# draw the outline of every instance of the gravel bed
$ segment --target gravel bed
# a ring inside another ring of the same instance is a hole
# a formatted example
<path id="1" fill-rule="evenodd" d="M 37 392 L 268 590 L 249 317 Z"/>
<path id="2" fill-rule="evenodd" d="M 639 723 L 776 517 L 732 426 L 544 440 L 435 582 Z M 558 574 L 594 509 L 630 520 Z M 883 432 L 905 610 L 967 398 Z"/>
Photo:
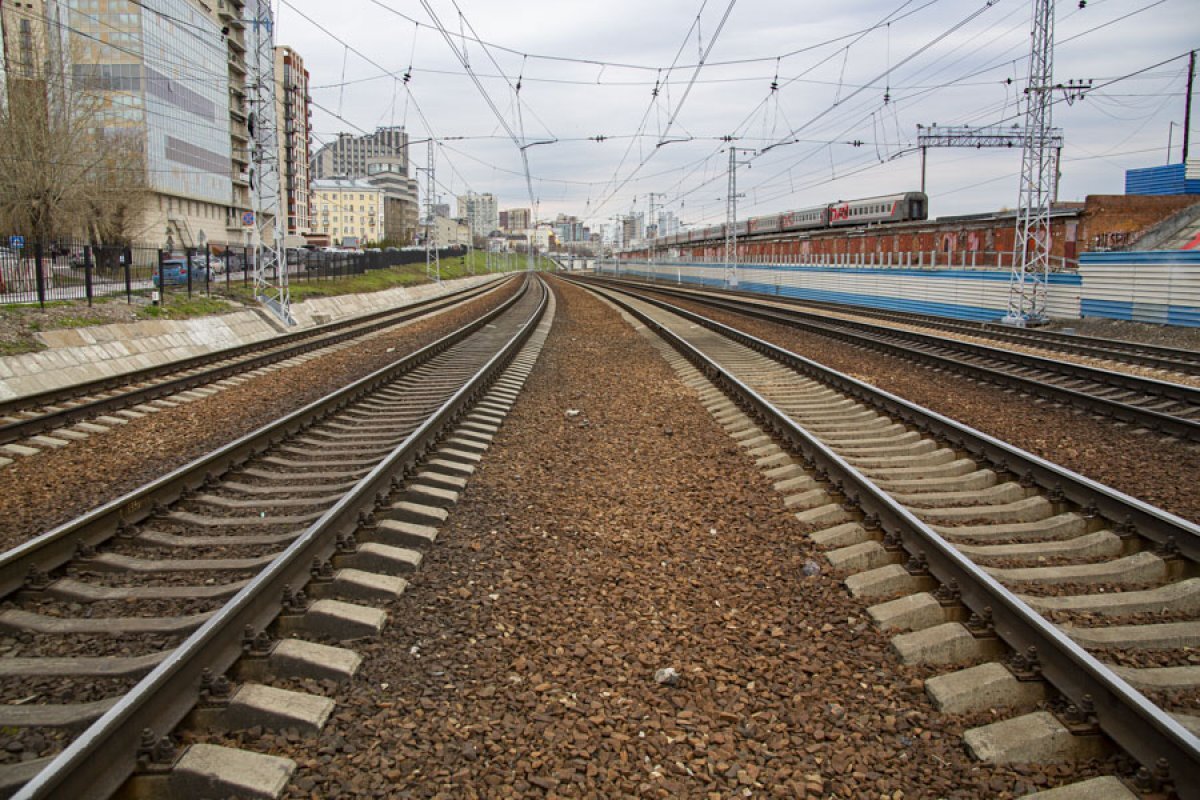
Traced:
<path id="1" fill-rule="evenodd" d="M 105 600 L 85 603 L 46 597 L 35 604 L 26 604 L 26 610 L 50 616 L 66 618 L 153 617 L 188 616 L 216 610 L 223 604 L 222 598 L 198 599 L 194 598 L 180 599 L 155 599 Z"/>
<path id="2" fill-rule="evenodd" d="M 280 553 L 286 548 L 287 543 L 264 545 L 236 545 L 237 535 L 226 536 L 231 544 L 216 546 L 182 547 L 158 546 L 127 540 L 114 541 L 107 544 L 102 551 L 147 560 L 185 560 L 240 559 L 259 558 Z M 204 534 L 208 531 L 193 529 L 194 534 Z"/>
<path id="3" fill-rule="evenodd" d="M 429 319 L 417 320 L 347 348 L 231 386 L 207 398 L 139 418 L 78 444 L 19 459 L 0 471 L 0 549 L 8 549 L 107 500 L 136 487 L 278 417 L 282 413 L 308 403 L 443 336 L 497 305 L 517 291 L 517 282 L 495 293 Z"/>
<path id="4" fill-rule="evenodd" d="M 1178 667 L 1187 666 L 1200 666 L 1200 649 L 1186 648 L 1159 650 L 1108 648 L 1095 649 L 1090 651 L 1096 658 L 1106 663 L 1125 667 L 1144 668 Z"/>
<path id="5" fill-rule="evenodd" d="M 79 657 L 106 656 L 127 657 L 138 656 L 173 648 L 181 638 L 162 634 L 50 634 L 15 632 L 0 636 L 0 652 L 6 657 Z M 6 679 L 5 686 L 0 692 L 11 698 L 11 692 Z M 81 682 L 86 682 L 90 678 L 80 678 Z"/>
<path id="6" fill-rule="evenodd" d="M 169 518 L 151 519 L 141 528 L 147 532 L 184 536 L 219 536 L 227 538 L 230 543 L 235 543 L 240 536 L 298 534 L 306 527 L 303 523 L 291 522 L 274 522 L 270 519 L 286 515 L 292 516 L 313 513 L 316 509 L 310 507 L 298 508 L 270 508 L 264 505 L 264 511 L 256 513 L 250 509 L 228 509 L 221 507 L 207 506 L 199 509 L 183 508 L 177 510 L 189 511 L 210 520 L 219 519 L 223 522 L 219 525 L 193 525 L 184 520 Z M 135 537 L 117 537 L 124 541 L 133 542 Z M 255 524 L 237 524 L 244 521 L 262 521 Z"/>
<path id="7" fill-rule="evenodd" d="M 99 586 L 114 588 L 165 587 L 184 585 L 191 586 L 206 586 L 223 585 L 246 580 L 255 576 L 258 571 L 250 570 L 204 570 L 143 574 L 120 571 L 94 571 L 69 567 L 65 573 L 71 577 Z"/>
<path id="8" fill-rule="evenodd" d="M 1013 569 L 1084 565 L 1105 563 L 1113 559 L 1108 556 L 1100 555 L 1084 557 L 1066 556 L 1062 555 L 1054 556 L 1031 555 L 1018 558 L 997 558 L 985 557 L 977 559 L 979 563 L 986 563 L 987 567 L 992 568 Z"/>
<path id="9" fill-rule="evenodd" d="M 1073 332 L 1081 336 L 1115 339 L 1124 341 L 1149 344 L 1181 349 L 1200 350 L 1200 328 L 1139 323 L 1121 320 L 1110 320 L 1099 318 L 1087 318 L 1078 320 L 1065 320 L 1053 321 L 1046 326 L 1047 330 L 1063 332 Z"/>
<path id="10" fill-rule="evenodd" d="M 64 729 L 33 729 L 10 729 L 0 732 L 0 764 L 16 764 L 52 755 L 60 751 L 75 734 Z"/>
<path id="11" fill-rule="evenodd" d="M 1174 713 L 1195 715 L 1200 714 L 1200 689 L 1194 688 L 1185 689 L 1156 691 L 1152 690 L 1143 690 L 1143 694 L 1152 702 L 1161 707 L 1170 709 Z"/>
<path id="12" fill-rule="evenodd" d="M 922 688 L 930 670 L 903 666 L 837 580 L 827 573 L 803 577 L 804 561 L 819 558 L 765 478 L 639 335 L 607 308 L 573 288 L 564 288 L 551 338 L 521 398 L 404 596 L 386 606 L 393 624 L 381 639 L 358 645 L 366 660 L 353 683 L 336 689 L 337 711 L 317 740 L 253 731 L 238 735 L 189 734 L 188 739 L 220 742 L 290 756 L 300 765 L 287 793 L 290 798 L 359 797 L 886 797 L 1005 798 L 1113 768 L 1110 763 L 1059 767 L 1001 767 L 975 763 L 959 738 L 967 721 L 934 711 Z M 676 686 L 655 682 L 655 671 L 670 667 L 679 674 Z"/>
<path id="13" fill-rule="evenodd" d="M 1196 620 L 1197 616 L 1193 611 L 1174 611 L 1166 610 L 1116 616 L 1109 616 L 1092 612 L 1064 610 L 1053 610 L 1043 613 L 1044 617 L 1057 624 L 1081 627 L 1099 627 L 1158 624 Z"/>
<path id="14" fill-rule="evenodd" d="M 974 383 L 924 366 L 813 334 L 710 309 L 688 302 L 676 303 L 718 320 L 945 415 L 1114 488 L 1193 521 L 1200 521 L 1200 494 L 1190 476 L 1200 475 L 1200 445 L 1130 430 L 1126 426 L 1091 416 L 1079 410 L 1039 401 L 986 384 Z"/>
<path id="15" fill-rule="evenodd" d="M 1126 584 L 1103 582 L 1084 582 L 1080 581 L 1055 584 L 1040 584 L 1022 583 L 1009 585 L 1008 589 L 1025 595 L 1043 597 L 1054 597 L 1099 594 L 1115 594 L 1159 588 L 1169 582 L 1146 582 Z"/>

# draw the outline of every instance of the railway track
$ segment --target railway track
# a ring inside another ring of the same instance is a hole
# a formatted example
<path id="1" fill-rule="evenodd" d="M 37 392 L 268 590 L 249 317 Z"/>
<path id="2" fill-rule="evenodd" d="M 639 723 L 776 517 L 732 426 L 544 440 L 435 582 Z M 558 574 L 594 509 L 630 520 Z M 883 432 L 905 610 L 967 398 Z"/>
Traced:
<path id="1" fill-rule="evenodd" d="M 639 291 L 601 289 L 670 345 L 678 370 L 689 369 L 706 405 L 763 467 L 844 580 L 852 594 L 869 602 L 873 621 L 893 635 L 893 646 L 905 662 L 963 667 L 926 682 L 934 703 L 951 714 L 1005 709 L 1009 718 L 968 731 L 965 742 L 979 758 L 1003 761 L 1066 760 L 1104 756 L 1116 746 L 1142 765 L 1133 778 L 1140 790 L 1200 798 L 1200 668 L 1193 656 L 1200 639 L 1200 527 L 835 371 Z"/>
<path id="2" fill-rule="evenodd" d="M 404 307 L 322 325 L 310 329 L 126 373 L 0 402 L 0 446 L 22 442 L 21 447 L 37 448 L 60 446 L 106 427 L 127 422 L 129 417 L 159 411 L 189 399 L 195 399 L 249 372 L 308 357 L 335 348 L 350 346 L 354 341 L 400 323 L 444 310 L 496 289 L 499 284 L 491 283 L 424 300 Z M 84 422 L 84 429 L 73 431 L 64 429 Z M 38 439 L 58 431 L 58 438 Z"/>
<path id="3" fill-rule="evenodd" d="M 736 297 L 752 301 L 768 300 L 773 304 L 787 306 L 809 318 L 828 319 L 828 314 L 806 313 L 804 308 L 882 320 L 887 322 L 946 331 L 957 335 L 988 339 L 1045 350 L 1072 354 L 1088 358 L 1142 366 L 1168 373 L 1184 375 L 1200 375 L 1200 351 L 1084 336 L 1037 328 L 1016 328 L 995 323 L 958 320 L 936 315 L 880 309 L 837 303 L 806 300 L 741 291 L 723 291 L 718 293 L 681 289 L 680 291 L 706 296 Z M 649 286 L 662 284 L 644 283 Z"/>
<path id="4" fill-rule="evenodd" d="M 256 683 L 265 674 L 339 680 L 352 676 L 358 657 L 354 652 L 320 643 L 378 635 L 386 619 L 369 602 L 398 595 L 445 515 L 527 376 L 548 327 L 549 296 L 540 280 L 528 279 L 523 291 L 489 314 L 410 356 L 1 556 L 0 638 L 8 650 L 0 665 L 5 680 L 0 716 L 7 762 L 0 771 L 0 788 L 19 797 L 110 797 L 137 768 L 142 789 L 180 796 L 252 795 L 281 787 L 292 769 L 284 759 L 207 746 L 174 753 L 168 735 L 188 714 L 192 724 L 318 730 L 331 711 L 329 700 Z M 12 754 L 37 754 L 37 759 L 16 761 Z M 240 685 L 230 690 L 226 672 Z"/>
<path id="5" fill-rule="evenodd" d="M 863 322 L 797 312 L 789 308 L 698 293 L 647 287 L 647 290 L 732 313 L 779 324 L 833 338 L 951 372 L 1099 414 L 1125 424 L 1192 441 L 1200 441 L 1200 388 L 993 347 Z"/>

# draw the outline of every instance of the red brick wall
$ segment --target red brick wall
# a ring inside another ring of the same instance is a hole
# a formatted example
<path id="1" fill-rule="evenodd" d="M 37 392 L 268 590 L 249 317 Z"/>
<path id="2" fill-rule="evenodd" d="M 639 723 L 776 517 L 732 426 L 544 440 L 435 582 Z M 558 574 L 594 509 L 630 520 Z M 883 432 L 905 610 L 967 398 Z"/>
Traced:
<path id="1" fill-rule="evenodd" d="M 995 262 L 995 253 L 1010 254 L 1013 248 L 1015 221 L 1011 217 L 997 220 L 929 221 L 871 228 L 855 236 L 838 230 L 814 233 L 804 240 L 793 236 L 764 240 L 739 239 L 739 258 L 746 260 L 776 259 L 779 255 L 808 256 L 833 256 L 867 254 L 892 254 L 893 265 L 906 254 L 925 253 L 925 264 L 930 251 L 936 250 L 938 264 L 971 262 L 971 253 L 978 254 L 980 266 Z M 1159 196 L 1121 195 L 1095 195 L 1078 205 L 1075 215 L 1055 217 L 1051 222 L 1052 252 L 1053 256 L 1074 259 L 1082 252 L 1117 246 L 1189 205 L 1200 202 L 1200 196 L 1188 195 Z M 680 248 L 686 257 L 723 258 L 724 247 L 723 243 L 701 248 L 697 246 Z"/>

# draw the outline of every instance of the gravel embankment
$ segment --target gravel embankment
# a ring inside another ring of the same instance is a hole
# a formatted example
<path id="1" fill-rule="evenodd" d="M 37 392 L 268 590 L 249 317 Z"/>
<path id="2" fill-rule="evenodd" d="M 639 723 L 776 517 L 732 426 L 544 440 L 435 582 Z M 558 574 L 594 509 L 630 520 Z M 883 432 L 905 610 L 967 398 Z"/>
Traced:
<path id="1" fill-rule="evenodd" d="M 1135 431 L 1108 420 L 1095 418 L 1077 409 L 1056 406 L 986 384 L 972 383 L 953 375 L 814 334 L 714 310 L 689 302 L 676 303 L 900 396 L 1187 519 L 1200 522 L 1200 492 L 1196 491 L 1195 476 L 1200 474 L 1200 445 Z"/>
<path id="2" fill-rule="evenodd" d="M 214 449 L 444 336 L 512 295 L 518 282 L 498 293 L 469 302 L 465 307 L 442 313 L 433 318 L 414 321 L 349 348 L 227 388 L 207 398 L 151 414 L 69 446 L 20 459 L 0 471 L 0 550 L 8 549 Z"/>
<path id="3" fill-rule="evenodd" d="M 550 340 L 519 401 L 406 593 L 387 607 L 392 622 L 382 639 L 357 645 L 367 660 L 348 686 L 296 682 L 338 700 L 334 718 L 315 742 L 285 733 L 187 736 L 291 756 L 299 763 L 288 797 L 674 797 L 1005 798 L 1062 782 L 1100 767 L 993 767 L 972 762 L 959 739 L 964 727 L 991 720 L 948 717 L 934 711 L 923 691 L 926 669 L 903 667 L 834 575 L 802 576 L 804 561 L 819 558 L 771 485 L 648 344 L 609 308 L 567 286 Z M 658 685 L 654 673 L 669 666 L 680 673 L 678 686 Z"/>

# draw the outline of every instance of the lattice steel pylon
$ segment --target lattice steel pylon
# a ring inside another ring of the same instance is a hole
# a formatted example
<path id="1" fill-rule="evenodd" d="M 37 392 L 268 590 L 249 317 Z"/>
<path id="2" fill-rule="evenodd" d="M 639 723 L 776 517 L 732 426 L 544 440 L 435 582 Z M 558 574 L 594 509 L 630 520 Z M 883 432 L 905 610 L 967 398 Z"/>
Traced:
<path id="1" fill-rule="evenodd" d="M 755 152 L 750 148 L 737 148 L 732 145 L 732 137 L 728 137 L 730 160 L 728 171 L 726 205 L 724 283 L 727 288 L 736 288 L 738 284 L 737 255 L 737 237 L 736 226 L 738 194 L 736 188 L 737 152 Z"/>
<path id="2" fill-rule="evenodd" d="M 425 239 L 426 261 L 426 279 L 435 279 L 440 285 L 441 281 L 440 270 L 440 257 L 437 246 L 437 227 L 434 215 L 435 159 L 434 142 L 432 138 L 427 142 L 426 191 L 426 234 Z"/>
<path id="3" fill-rule="evenodd" d="M 278 144 L 275 114 L 274 42 L 275 25 L 270 0 L 250 0 L 245 7 L 254 16 L 246 22 L 252 38 L 247 52 L 250 62 L 247 66 L 247 92 L 249 107 L 249 128 L 251 147 L 251 176 L 254 219 L 254 290 L 256 298 L 288 326 L 296 324 L 291 314 L 287 267 L 282 248 L 283 234 L 286 218 L 282 211 Z"/>
<path id="4" fill-rule="evenodd" d="M 1034 0 L 1031 56 L 1026 89 L 1026 119 L 1021 172 L 1021 186 L 1018 204 L 1008 308 L 1004 323 L 1022 326 L 1044 322 L 1046 318 L 1046 293 L 1049 274 L 1051 241 L 1050 232 L 1050 214 L 1051 194 L 1055 181 L 1056 162 L 1052 145 L 1053 46 L 1054 0 Z"/>

